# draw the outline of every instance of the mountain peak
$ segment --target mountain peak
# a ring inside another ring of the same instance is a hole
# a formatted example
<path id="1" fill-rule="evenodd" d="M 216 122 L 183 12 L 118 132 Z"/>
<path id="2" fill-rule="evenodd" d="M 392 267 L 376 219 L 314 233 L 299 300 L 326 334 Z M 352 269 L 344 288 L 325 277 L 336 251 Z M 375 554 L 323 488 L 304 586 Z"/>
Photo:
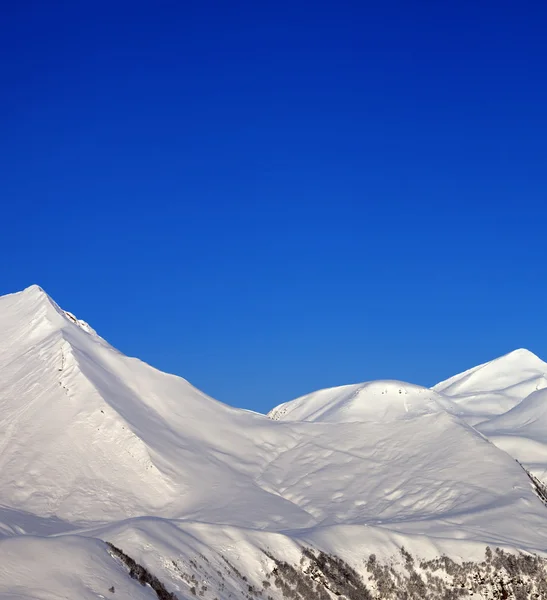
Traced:
<path id="1" fill-rule="evenodd" d="M 60 329 L 64 329 L 69 321 L 87 333 L 96 334 L 93 328 L 70 312 L 63 310 L 47 293 L 41 286 L 34 284 L 20 291 L 0 297 L 0 320 L 10 324 L 10 329 L 19 328 L 22 336 L 28 336 L 33 339 L 38 335 Z"/>
<path id="2" fill-rule="evenodd" d="M 502 367 L 506 373 L 512 373 L 517 374 L 524 373 L 528 373 L 532 371 L 537 371 L 543 373 L 547 373 L 547 364 L 535 354 L 529 350 L 524 348 L 518 348 L 493 360 L 478 366 L 476 370 L 486 369 L 489 371 L 493 369 L 499 370 Z"/>
<path id="3" fill-rule="evenodd" d="M 363 383 L 319 390 L 278 406 L 267 413 L 272 420 L 299 421 L 344 422 L 368 422 L 372 421 L 385 422 L 410 419 L 419 416 L 453 410 L 450 401 L 442 397 L 433 390 L 409 383 L 392 380 L 377 380 Z"/>
<path id="4" fill-rule="evenodd" d="M 532 352 L 524 348 L 520 348 L 456 375 L 434 386 L 434 390 L 450 396 L 475 394 L 495 391 L 509 393 L 511 389 L 515 390 L 523 385 L 532 385 L 537 378 L 542 378 L 547 375 L 547 364 Z"/>
<path id="5" fill-rule="evenodd" d="M 529 350 L 525 348 L 518 348 L 506 354 L 501 356 L 498 360 L 508 359 L 513 360 L 520 360 L 534 362 L 539 362 L 545 364 L 538 356 Z"/>
<path id="6" fill-rule="evenodd" d="M 45 294 L 47 295 L 43 288 L 40 286 L 36 284 L 32 284 L 23 290 L 22 293 L 31 294 Z"/>
<path id="7" fill-rule="evenodd" d="M 33 307 L 37 308 L 41 306 L 50 305 L 57 310 L 61 310 L 56 303 L 42 287 L 36 284 L 32 284 L 21 291 L 1 297 L 3 299 L 10 299 L 13 304 L 22 307 L 23 305 L 29 308 Z"/>
<path id="8" fill-rule="evenodd" d="M 9 296 L 16 297 L 29 301 L 46 300 L 51 300 L 50 296 L 48 295 L 42 287 L 36 284 L 33 284 L 19 292 L 13 294 L 9 294 Z"/>

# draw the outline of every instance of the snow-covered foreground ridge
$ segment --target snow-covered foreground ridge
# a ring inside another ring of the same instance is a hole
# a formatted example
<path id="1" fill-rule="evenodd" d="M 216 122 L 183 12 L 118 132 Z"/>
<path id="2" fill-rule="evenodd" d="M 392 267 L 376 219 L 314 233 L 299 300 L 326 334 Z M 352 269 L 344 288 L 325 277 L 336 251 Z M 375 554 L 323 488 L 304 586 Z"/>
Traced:
<path id="1" fill-rule="evenodd" d="M 267 416 L 229 407 L 203 394 L 184 379 L 163 373 L 114 349 L 86 323 L 60 308 L 40 287 L 35 286 L 0 298 L 0 598 L 42 598 L 153 597 L 164 593 L 130 579 L 124 555 L 142 565 L 160 581 L 165 592 L 181 598 L 280 597 L 367 597 L 396 598 L 403 586 L 417 585 L 414 597 L 442 597 L 442 585 L 465 592 L 486 581 L 474 598 L 512 590 L 510 580 L 493 581 L 495 569 L 530 586 L 543 567 L 526 563 L 508 568 L 504 552 L 547 553 L 547 509 L 541 496 L 547 473 L 547 364 L 526 350 L 519 350 L 454 377 L 430 389 L 398 381 L 377 381 L 319 391 L 276 407 Z M 466 581 L 456 567 L 463 559 L 485 564 L 476 572 L 469 566 Z M 352 568 L 362 583 L 341 587 L 340 580 L 353 581 Z M 439 595 L 425 596 L 417 581 L 427 582 L 429 595 L 437 588 Z M 444 554 L 457 563 L 430 563 Z M 394 563 L 391 585 L 383 566 Z M 486 545 L 495 552 L 485 560 Z M 443 585 L 432 579 L 442 573 Z"/>

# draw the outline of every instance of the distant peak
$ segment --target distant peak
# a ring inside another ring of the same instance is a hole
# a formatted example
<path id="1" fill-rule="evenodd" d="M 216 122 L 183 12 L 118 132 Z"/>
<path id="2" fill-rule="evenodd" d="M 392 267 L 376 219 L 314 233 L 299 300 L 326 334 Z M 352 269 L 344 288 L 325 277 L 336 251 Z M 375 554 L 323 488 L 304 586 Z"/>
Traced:
<path id="1" fill-rule="evenodd" d="M 524 348 L 519 348 L 502 356 L 497 359 L 499 361 L 505 361 L 536 364 L 544 364 L 541 358 L 529 350 Z"/>
<path id="2" fill-rule="evenodd" d="M 525 357 L 534 358 L 538 359 L 539 357 L 529 350 L 525 348 L 518 348 L 504 355 L 506 357 L 512 357 L 510 356 L 519 357 Z"/>
<path id="3" fill-rule="evenodd" d="M 524 348 L 519 348 L 506 354 L 467 370 L 435 385 L 433 389 L 449 396 L 494 392 L 501 392 L 510 388 L 515 390 L 517 386 L 524 384 L 534 378 L 547 376 L 547 363 L 532 352 Z"/>

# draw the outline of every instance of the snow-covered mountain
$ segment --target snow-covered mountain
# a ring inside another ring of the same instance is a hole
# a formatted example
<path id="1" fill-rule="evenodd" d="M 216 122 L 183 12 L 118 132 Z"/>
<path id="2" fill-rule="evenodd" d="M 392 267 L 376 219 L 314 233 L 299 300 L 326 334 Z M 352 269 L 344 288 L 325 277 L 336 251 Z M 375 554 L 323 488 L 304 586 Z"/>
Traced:
<path id="1" fill-rule="evenodd" d="M 454 415 L 459 409 L 447 398 L 431 389 L 403 382 L 386 380 L 384 381 L 375 381 L 320 390 L 281 405 L 270 411 L 269 415 L 273 420 L 328 422 L 334 423 L 353 422 L 387 422 L 402 419 L 410 419 L 420 416 L 447 412 Z"/>
<path id="2" fill-rule="evenodd" d="M 487 544 L 542 554 L 547 548 L 547 510 L 533 482 L 515 458 L 541 479 L 546 459 L 542 434 L 547 428 L 545 397 L 547 365 L 528 351 L 518 351 L 454 377 L 430 389 L 395 381 L 377 381 L 319 391 L 276 407 L 267 416 L 229 407 L 203 394 L 184 379 L 161 372 L 114 349 L 85 322 L 62 310 L 40 287 L 35 286 L 0 299 L 0 536 L 0 598 L 95 598 L 114 593 L 129 597 L 153 597 L 154 592 L 124 578 L 125 567 L 101 540 L 109 541 L 155 573 L 178 598 L 194 597 L 199 576 L 204 597 L 230 597 L 268 588 L 263 580 L 275 567 L 275 557 L 313 568 L 301 550 L 307 546 L 336 555 L 360 571 L 371 553 L 388 561 L 403 546 L 417 557 L 432 559 L 441 555 L 481 561 Z M 281 583 L 266 593 L 276 599 L 284 596 Z M 30 565 L 39 565 L 29 577 Z"/>
<path id="3" fill-rule="evenodd" d="M 461 416 L 472 424 L 503 414 L 515 406 L 527 396 L 533 392 L 547 387 L 547 364 L 526 349 L 519 349 L 484 364 L 477 366 L 436 385 L 433 389 L 451 398 L 459 407 Z"/>
<path id="4" fill-rule="evenodd" d="M 521 462 L 539 479 L 547 482 L 547 364 L 528 350 L 518 349 L 504 356 L 464 372 L 436 385 L 433 389 L 449 397 L 457 408 L 457 413 L 479 431 L 487 436 L 489 440 Z"/>

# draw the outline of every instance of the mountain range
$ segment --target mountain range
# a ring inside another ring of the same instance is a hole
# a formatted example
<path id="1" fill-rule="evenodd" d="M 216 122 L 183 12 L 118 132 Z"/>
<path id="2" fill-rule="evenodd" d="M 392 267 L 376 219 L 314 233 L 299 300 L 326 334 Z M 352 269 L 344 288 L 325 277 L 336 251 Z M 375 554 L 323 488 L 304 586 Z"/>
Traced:
<path id="1" fill-rule="evenodd" d="M 151 598 L 171 593 L 177 598 L 303 598 L 309 597 L 404 598 L 381 581 L 379 567 L 392 569 L 394 586 L 420 579 L 434 587 L 427 574 L 441 568 L 428 561 L 444 560 L 443 583 L 480 598 L 495 597 L 503 589 L 517 597 L 520 584 L 542 595 L 540 578 L 522 570 L 519 584 L 504 562 L 506 556 L 547 557 L 547 364 L 528 350 L 519 349 L 428 388 L 399 381 L 373 381 L 316 391 L 273 408 L 267 415 L 230 407 L 204 394 L 182 378 L 162 372 L 113 348 L 89 325 L 58 306 L 40 287 L 0 297 L 0 598 Z M 468 579 L 458 588 L 447 564 L 471 564 L 490 573 L 490 559 L 505 574 L 482 585 Z M 348 592 L 340 581 L 354 581 L 358 580 Z M 485 562 L 485 552 L 499 552 Z"/>

